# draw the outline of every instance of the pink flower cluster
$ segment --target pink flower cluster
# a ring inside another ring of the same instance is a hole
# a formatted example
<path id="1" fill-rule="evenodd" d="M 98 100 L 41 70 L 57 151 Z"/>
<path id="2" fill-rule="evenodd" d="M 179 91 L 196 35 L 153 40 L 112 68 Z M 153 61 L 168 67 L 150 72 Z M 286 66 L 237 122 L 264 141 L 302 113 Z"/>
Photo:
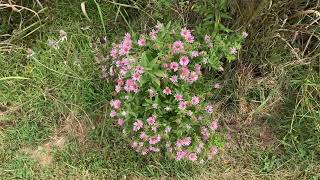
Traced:
<path id="1" fill-rule="evenodd" d="M 110 101 L 111 110 L 110 115 L 114 120 L 116 125 L 123 129 L 123 133 L 132 139 L 130 146 L 137 152 L 143 155 L 160 152 L 162 150 L 167 150 L 177 161 L 181 160 L 200 161 L 203 156 L 208 159 L 213 157 L 218 151 L 217 147 L 213 146 L 209 142 L 217 132 L 218 125 L 217 121 L 208 122 L 208 119 L 212 119 L 214 115 L 213 106 L 206 102 L 204 94 L 199 94 L 193 89 L 202 78 L 202 63 L 201 61 L 206 53 L 198 50 L 201 48 L 196 47 L 195 38 L 187 28 L 180 29 L 180 35 L 177 35 L 183 40 L 169 38 L 163 40 L 162 31 L 164 28 L 162 24 L 158 24 L 148 35 L 142 35 L 133 41 L 130 34 L 126 33 L 122 41 L 118 44 L 113 44 L 110 54 L 114 62 L 115 82 L 115 98 Z M 152 54 L 159 54 L 163 55 L 156 61 L 156 65 L 149 67 L 147 63 L 142 63 L 142 52 L 148 51 L 152 48 Z M 211 44 L 211 37 L 206 36 L 205 40 L 207 44 Z M 161 47 L 159 41 L 163 41 L 165 46 Z M 154 83 L 153 78 L 157 78 L 158 83 Z M 155 71 L 153 67 L 159 67 Z"/>

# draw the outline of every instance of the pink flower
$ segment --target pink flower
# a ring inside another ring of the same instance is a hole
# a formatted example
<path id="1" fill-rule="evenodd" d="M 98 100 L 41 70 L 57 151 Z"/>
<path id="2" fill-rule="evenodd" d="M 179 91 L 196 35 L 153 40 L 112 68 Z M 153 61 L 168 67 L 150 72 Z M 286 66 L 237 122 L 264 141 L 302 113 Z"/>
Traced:
<path id="1" fill-rule="evenodd" d="M 132 148 L 137 148 L 138 146 L 138 144 L 135 140 L 131 145 Z"/>
<path id="2" fill-rule="evenodd" d="M 204 141 L 208 140 L 210 134 L 209 130 L 205 127 L 202 127 L 201 130 L 202 137 Z"/>
<path id="3" fill-rule="evenodd" d="M 143 131 L 140 135 L 140 139 L 141 139 L 145 141 L 148 139 L 148 135 L 144 132 Z"/>
<path id="4" fill-rule="evenodd" d="M 167 68 L 166 69 L 170 67 L 170 65 L 166 63 L 164 63 L 163 66 L 163 68 Z"/>
<path id="5" fill-rule="evenodd" d="M 138 86 L 134 80 L 129 79 L 127 80 L 126 81 L 124 89 L 128 92 L 138 92 Z"/>
<path id="6" fill-rule="evenodd" d="M 198 74 L 197 73 L 193 71 L 192 73 L 191 71 L 189 78 L 190 82 L 193 82 L 198 80 Z"/>
<path id="7" fill-rule="evenodd" d="M 197 149 L 196 150 L 197 153 L 200 153 L 202 150 L 204 146 L 204 143 L 200 142 L 198 145 Z"/>
<path id="8" fill-rule="evenodd" d="M 178 108 L 182 110 L 186 109 L 187 105 L 187 102 L 185 101 L 180 101 L 178 107 Z"/>
<path id="9" fill-rule="evenodd" d="M 183 79 L 185 79 L 189 76 L 190 72 L 188 68 L 184 67 L 181 69 L 181 71 L 180 78 Z"/>
<path id="10" fill-rule="evenodd" d="M 195 71 L 197 74 L 201 74 L 201 65 L 199 64 L 195 64 Z"/>
<path id="11" fill-rule="evenodd" d="M 194 38 L 191 33 L 191 31 L 185 28 L 182 28 L 180 33 L 183 38 L 184 36 L 184 38 L 187 42 L 192 43 L 194 42 Z"/>
<path id="12" fill-rule="evenodd" d="M 141 74 L 144 73 L 144 67 L 143 67 L 139 65 L 136 67 L 136 71 L 135 69 L 136 72 Z"/>
<path id="13" fill-rule="evenodd" d="M 173 52 L 174 54 L 182 52 L 184 50 L 184 46 L 182 42 L 181 41 L 178 41 L 174 42 L 172 46 Z"/>
<path id="14" fill-rule="evenodd" d="M 117 121 L 117 123 L 121 128 L 124 124 L 124 119 L 123 118 L 119 118 Z"/>
<path id="15" fill-rule="evenodd" d="M 110 104 L 112 108 L 113 107 L 115 109 L 119 109 L 121 106 L 121 101 L 119 100 L 111 100 Z"/>
<path id="16" fill-rule="evenodd" d="M 177 151 L 176 156 L 176 160 L 178 161 L 182 159 L 187 155 L 187 151 L 183 150 L 179 150 L 181 151 Z"/>
<path id="17" fill-rule="evenodd" d="M 151 146 L 150 148 L 149 146 L 149 150 L 153 152 L 159 152 L 160 150 L 161 149 L 157 148 Z"/>
<path id="18" fill-rule="evenodd" d="M 116 111 L 112 110 L 110 114 L 110 117 L 115 117 L 117 115 Z"/>
<path id="19" fill-rule="evenodd" d="M 164 94 L 168 95 L 172 94 L 172 92 L 170 88 L 168 87 L 166 87 L 163 91 Z"/>
<path id="20" fill-rule="evenodd" d="M 156 132 L 157 130 L 157 126 L 152 126 L 151 129 L 152 131 Z"/>
<path id="21" fill-rule="evenodd" d="M 131 50 L 132 46 L 132 43 L 131 36 L 128 32 L 127 34 L 126 32 L 125 37 L 119 47 L 120 49 L 119 54 L 122 55 L 128 55 L 130 50 Z"/>
<path id="22" fill-rule="evenodd" d="M 207 35 L 205 35 L 204 39 L 207 44 L 211 43 L 211 36 Z"/>
<path id="23" fill-rule="evenodd" d="M 138 45 L 140 46 L 144 46 L 145 44 L 146 43 L 144 38 L 140 38 L 138 41 Z"/>
<path id="24" fill-rule="evenodd" d="M 211 151 L 213 155 L 216 155 L 218 153 L 218 149 L 215 145 L 214 147 L 212 147 Z"/>
<path id="25" fill-rule="evenodd" d="M 183 146 L 189 146 L 191 143 L 191 137 L 187 137 L 185 138 L 180 140 L 180 144 Z"/>
<path id="26" fill-rule="evenodd" d="M 209 127 L 210 127 L 211 130 L 214 131 L 218 128 L 218 124 L 217 121 L 212 121 Z"/>
<path id="27" fill-rule="evenodd" d="M 233 47 L 231 48 L 230 49 L 230 54 L 235 55 L 236 55 L 238 51 L 237 48 Z"/>
<path id="28" fill-rule="evenodd" d="M 178 81 L 178 77 L 175 75 L 171 77 L 170 80 L 172 83 L 176 83 Z"/>
<path id="29" fill-rule="evenodd" d="M 220 89 L 221 87 L 220 83 L 215 83 L 213 87 L 216 89 Z"/>
<path id="30" fill-rule="evenodd" d="M 197 159 L 197 154 L 195 153 L 190 153 L 188 157 L 189 160 L 192 161 L 196 161 Z"/>
<path id="31" fill-rule="evenodd" d="M 116 59 L 118 55 L 118 49 L 115 47 L 114 46 L 110 52 L 110 56 L 114 59 Z"/>
<path id="32" fill-rule="evenodd" d="M 187 66 L 189 62 L 189 60 L 187 56 L 182 56 L 180 59 L 180 64 L 183 66 Z"/>
<path id="33" fill-rule="evenodd" d="M 137 131 L 141 129 L 143 126 L 143 122 L 140 120 L 136 120 L 136 122 L 134 122 L 133 127 L 133 131 Z"/>
<path id="34" fill-rule="evenodd" d="M 183 100 L 183 95 L 180 94 L 176 94 L 175 97 L 176 100 L 179 101 Z"/>
<path id="35" fill-rule="evenodd" d="M 185 37 L 185 40 L 190 43 L 193 43 L 194 41 L 194 35 L 193 37 L 190 33 L 190 35 Z"/>
<path id="36" fill-rule="evenodd" d="M 153 29 L 149 34 L 150 37 L 153 41 L 157 39 L 157 31 Z"/>
<path id="37" fill-rule="evenodd" d="M 172 62 L 171 64 L 170 62 L 170 69 L 171 69 L 175 72 L 178 70 L 179 66 L 180 65 L 176 62 Z"/>
<path id="38" fill-rule="evenodd" d="M 156 120 L 155 116 L 152 116 L 148 118 L 147 121 L 149 125 L 154 125 L 156 121 Z"/>
<path id="39" fill-rule="evenodd" d="M 132 75 L 132 79 L 135 81 L 139 81 L 141 77 L 141 74 L 137 72 L 136 72 Z"/>
<path id="40" fill-rule="evenodd" d="M 211 105 L 207 105 L 206 108 L 207 113 L 211 114 L 212 112 L 213 114 L 213 106 Z"/>
<path id="41" fill-rule="evenodd" d="M 199 52 L 197 51 L 192 51 L 191 54 L 191 58 L 195 58 L 199 56 Z"/>
<path id="42" fill-rule="evenodd" d="M 152 144 L 153 145 L 158 143 L 159 141 L 160 143 L 161 137 L 160 135 L 155 135 L 157 136 L 154 136 L 150 138 L 149 139 L 149 144 Z"/>
<path id="43" fill-rule="evenodd" d="M 117 80 L 117 84 L 118 86 L 122 86 L 124 83 L 122 78 L 118 78 Z"/>
<path id="44" fill-rule="evenodd" d="M 191 102 L 192 100 L 192 104 L 195 105 L 199 104 L 200 100 L 200 98 L 196 96 L 193 96 Z"/>
<path id="45" fill-rule="evenodd" d="M 182 37 L 185 37 L 191 34 L 190 30 L 188 30 L 188 29 L 184 27 L 185 28 L 182 28 L 180 33 Z"/>

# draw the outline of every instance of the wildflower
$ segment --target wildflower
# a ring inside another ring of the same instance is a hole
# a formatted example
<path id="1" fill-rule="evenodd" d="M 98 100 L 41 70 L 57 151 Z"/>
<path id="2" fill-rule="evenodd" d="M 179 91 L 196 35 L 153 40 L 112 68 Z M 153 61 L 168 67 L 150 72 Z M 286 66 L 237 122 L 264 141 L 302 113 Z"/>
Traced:
<path id="1" fill-rule="evenodd" d="M 156 117 L 154 116 L 152 116 L 148 118 L 147 121 L 149 125 L 154 125 L 156 121 Z"/>
<path id="2" fill-rule="evenodd" d="M 180 41 L 175 41 L 172 46 L 173 52 L 175 54 L 182 52 L 184 50 L 184 46 L 182 42 Z"/>
<path id="3" fill-rule="evenodd" d="M 207 105 L 206 108 L 207 113 L 211 114 L 212 112 L 213 114 L 213 106 L 211 105 Z"/>
<path id="4" fill-rule="evenodd" d="M 137 72 L 132 75 L 132 79 L 135 81 L 139 81 L 141 77 L 141 74 Z"/>
<path id="5" fill-rule="evenodd" d="M 205 35 L 204 39 L 207 44 L 209 44 L 211 41 L 211 36 L 207 35 Z"/>
<path id="6" fill-rule="evenodd" d="M 212 147 L 211 151 L 213 155 L 216 155 L 218 153 L 218 149 L 215 145 L 214 147 Z"/>
<path id="7" fill-rule="evenodd" d="M 175 75 L 173 76 L 170 78 L 169 78 L 172 83 L 177 83 L 178 79 L 179 78 Z"/>
<path id="8" fill-rule="evenodd" d="M 170 133 L 172 128 L 169 126 L 168 125 L 165 129 L 165 133 Z"/>
<path id="9" fill-rule="evenodd" d="M 220 89 L 221 87 L 220 83 L 215 83 L 213 87 L 216 89 Z"/>
<path id="10" fill-rule="evenodd" d="M 152 126 L 151 129 L 152 131 L 156 132 L 157 130 L 157 126 Z"/>
<path id="11" fill-rule="evenodd" d="M 189 76 L 190 72 L 188 68 L 184 67 L 181 69 L 181 71 L 180 78 L 183 79 L 185 79 Z"/>
<path id="12" fill-rule="evenodd" d="M 164 94 L 168 95 L 172 94 L 172 92 L 170 88 L 168 87 L 166 87 L 163 91 Z"/>
<path id="13" fill-rule="evenodd" d="M 143 126 L 143 122 L 140 120 L 136 120 L 138 121 L 134 122 L 133 127 L 133 131 L 137 131 L 141 129 Z"/>
<path id="14" fill-rule="evenodd" d="M 110 117 L 115 117 L 117 115 L 116 111 L 112 110 L 110 114 Z"/>
<path id="15" fill-rule="evenodd" d="M 115 47 L 113 47 L 110 52 L 110 55 L 113 59 L 117 58 L 118 54 L 118 49 Z"/>
<path id="16" fill-rule="evenodd" d="M 124 124 L 124 119 L 123 118 L 119 118 L 117 121 L 117 123 L 121 128 Z"/>
<path id="17" fill-rule="evenodd" d="M 127 114 L 127 112 L 126 111 L 122 111 L 121 114 L 122 116 L 126 116 Z"/>
<path id="18" fill-rule="evenodd" d="M 171 66 L 169 64 L 165 63 L 163 64 L 163 68 L 169 69 L 168 68 Z"/>
<path id="19" fill-rule="evenodd" d="M 204 146 L 204 143 L 200 142 L 197 147 L 196 152 L 199 153 L 201 152 Z"/>
<path id="20" fill-rule="evenodd" d="M 144 38 L 140 38 L 138 41 L 138 45 L 141 46 L 145 46 L 146 43 Z"/>
<path id="21" fill-rule="evenodd" d="M 180 94 L 176 94 L 175 97 L 176 100 L 179 101 L 183 100 L 183 95 Z"/>
<path id="22" fill-rule="evenodd" d="M 138 146 L 138 144 L 135 140 L 131 145 L 132 148 L 137 148 Z"/>
<path id="23" fill-rule="evenodd" d="M 160 135 L 155 135 L 157 136 L 150 137 L 149 140 L 149 144 L 152 144 L 153 145 L 158 143 L 159 141 L 160 143 L 161 137 Z"/>
<path id="24" fill-rule="evenodd" d="M 180 65 L 176 62 L 172 62 L 171 64 L 170 62 L 170 69 L 174 71 L 175 72 L 178 70 L 179 66 Z"/>
<path id="25" fill-rule="evenodd" d="M 157 103 L 153 103 L 152 106 L 154 109 L 158 109 L 158 104 Z"/>
<path id="26" fill-rule="evenodd" d="M 171 111 L 173 109 L 171 108 L 167 106 L 168 107 L 163 108 L 167 111 Z"/>
<path id="27" fill-rule="evenodd" d="M 182 159 L 187 155 L 187 151 L 183 150 L 179 150 L 181 151 L 177 151 L 176 156 L 176 160 L 178 161 Z"/>
<path id="28" fill-rule="evenodd" d="M 192 73 L 191 71 L 189 78 L 190 82 L 193 82 L 198 80 L 198 74 L 197 73 L 193 71 Z"/>
<path id="29" fill-rule="evenodd" d="M 188 157 L 189 160 L 192 161 L 196 161 L 197 159 L 197 154 L 195 153 L 190 153 Z"/>
<path id="30" fill-rule="evenodd" d="M 143 131 L 140 135 L 140 139 L 141 139 L 145 141 L 148 139 L 148 135 L 144 132 Z"/>
<path id="31" fill-rule="evenodd" d="M 154 42 L 157 38 L 157 31 L 153 29 L 149 34 L 150 37 Z"/>
<path id="32" fill-rule="evenodd" d="M 182 110 L 186 109 L 187 105 L 187 102 L 185 101 L 180 101 L 178 107 L 178 108 Z"/>
<path id="33" fill-rule="evenodd" d="M 187 42 L 192 43 L 194 42 L 194 38 L 191 33 L 191 31 L 185 28 L 182 28 L 180 33 L 183 38 L 184 36 L 184 38 Z"/>
<path id="34" fill-rule="evenodd" d="M 127 32 L 123 41 L 120 45 L 119 48 L 120 48 L 119 53 L 121 55 L 128 55 L 130 50 L 131 50 L 132 46 L 131 35 L 128 33 Z"/>
<path id="35" fill-rule="evenodd" d="M 161 149 L 157 148 L 151 146 L 150 145 L 149 150 L 155 152 L 159 152 L 160 150 Z"/>
<path id="36" fill-rule="evenodd" d="M 190 109 L 188 112 L 187 110 L 187 115 L 191 117 L 193 114 L 193 113 Z M 191 126 L 189 125 L 187 125 L 187 129 L 191 129 Z"/>
<path id="37" fill-rule="evenodd" d="M 236 55 L 238 50 L 236 49 L 238 48 L 233 47 L 231 48 L 230 49 L 230 54 L 235 55 Z"/>
<path id="38" fill-rule="evenodd" d="M 210 133 L 206 127 L 202 127 L 201 130 L 202 137 L 204 141 L 208 140 Z"/>
<path id="39" fill-rule="evenodd" d="M 136 67 L 136 71 L 135 69 L 136 72 L 141 74 L 144 73 L 144 67 L 143 67 L 139 65 Z"/>
<path id="40" fill-rule="evenodd" d="M 191 58 L 195 58 L 199 56 L 199 52 L 197 51 L 192 51 L 191 54 Z"/>
<path id="41" fill-rule="evenodd" d="M 180 64 L 183 66 L 187 66 L 189 62 L 189 60 L 187 56 L 182 56 L 180 59 Z"/>
<path id="42" fill-rule="evenodd" d="M 195 71 L 197 74 L 201 74 L 201 65 L 199 64 L 195 64 Z"/>
<path id="43" fill-rule="evenodd" d="M 143 149 L 141 152 L 142 155 L 147 155 L 149 151 L 148 149 Z"/>
<path id="44" fill-rule="evenodd" d="M 113 107 L 115 109 L 119 109 L 121 106 L 121 101 L 119 100 L 111 100 L 110 104 L 112 108 Z"/>
<path id="45" fill-rule="evenodd" d="M 153 90 L 151 89 L 146 90 L 149 92 L 149 96 L 150 98 L 156 96 L 157 93 Z"/>
<path id="46" fill-rule="evenodd" d="M 115 86 L 115 90 L 118 94 L 120 92 L 122 88 L 120 87 L 122 86 L 117 86 L 119 85 Z"/>
<path id="47" fill-rule="evenodd" d="M 243 32 L 242 35 L 245 39 L 246 38 L 248 37 L 248 33 L 247 32 Z"/>
<path id="48" fill-rule="evenodd" d="M 210 127 L 211 130 L 214 131 L 218 128 L 218 124 L 217 121 L 212 121 L 209 127 Z"/>
<path id="49" fill-rule="evenodd" d="M 200 98 L 196 96 L 193 96 L 191 101 L 193 105 L 195 105 L 199 104 L 200 100 Z"/>
<path id="50" fill-rule="evenodd" d="M 124 89 L 128 92 L 137 92 L 138 90 L 138 86 L 135 81 L 134 81 L 130 79 L 126 80 L 126 81 Z"/>

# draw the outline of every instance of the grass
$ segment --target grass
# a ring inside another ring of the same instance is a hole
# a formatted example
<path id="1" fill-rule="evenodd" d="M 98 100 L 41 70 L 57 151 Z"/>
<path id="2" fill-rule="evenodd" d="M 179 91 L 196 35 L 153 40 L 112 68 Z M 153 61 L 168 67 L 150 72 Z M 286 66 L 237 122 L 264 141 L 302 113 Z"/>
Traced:
<path id="1" fill-rule="evenodd" d="M 100 44 L 98 38 L 107 35 L 109 44 L 116 35 L 128 31 L 127 22 L 135 30 L 142 30 L 142 22 L 150 22 L 150 16 L 166 19 L 170 18 L 154 10 L 139 8 L 145 10 L 140 17 L 135 9 L 121 6 L 121 16 L 118 5 L 100 2 L 99 12 L 94 1 L 86 1 L 86 10 L 91 22 L 82 14 L 80 1 L 62 1 L 43 5 L 49 8 L 40 12 L 42 20 L 36 31 L 20 29 L 20 33 L 28 36 L 19 41 L 18 34 L 9 39 L 2 39 L 4 43 L 0 47 L 0 178 L 7 177 L 29 179 L 35 178 L 44 179 L 117 179 L 121 178 L 138 179 L 144 178 L 217 179 L 318 179 L 320 172 L 319 156 L 320 148 L 320 133 L 319 49 L 319 29 L 316 24 L 309 25 L 318 17 L 309 13 L 280 23 L 277 18 L 285 14 L 290 16 L 311 9 L 318 10 L 315 2 L 305 3 L 283 1 L 273 4 L 271 8 L 258 8 L 261 13 L 253 12 L 255 17 L 250 16 L 251 27 L 247 27 L 250 37 L 247 41 L 239 59 L 235 64 L 231 64 L 219 78 L 225 86 L 215 97 L 226 129 L 232 136 L 220 158 L 209 164 L 199 166 L 184 162 L 173 162 L 165 157 L 140 157 L 126 147 L 107 116 L 107 103 L 112 96 L 110 83 L 101 77 L 97 61 L 104 61 L 92 48 L 92 43 L 97 45 L 103 53 L 106 45 Z M 68 39 L 60 43 L 58 49 L 48 46 L 48 40 L 58 40 L 61 28 L 68 33 Z M 25 28 L 36 22 L 33 16 L 30 21 L 23 21 Z M 31 48 L 35 54 L 31 57 L 27 58 L 26 48 Z M 240 21 L 233 24 L 240 26 L 247 17 L 241 16 Z M 294 29 L 299 26 L 308 27 L 300 31 Z M 129 13 L 137 13 L 137 17 L 128 17 Z M 298 34 L 295 41 L 291 41 L 295 32 Z M 100 26 L 103 18 L 106 27 Z M 175 13 L 184 11 L 178 9 Z M 298 50 L 298 56 L 293 50 Z"/>

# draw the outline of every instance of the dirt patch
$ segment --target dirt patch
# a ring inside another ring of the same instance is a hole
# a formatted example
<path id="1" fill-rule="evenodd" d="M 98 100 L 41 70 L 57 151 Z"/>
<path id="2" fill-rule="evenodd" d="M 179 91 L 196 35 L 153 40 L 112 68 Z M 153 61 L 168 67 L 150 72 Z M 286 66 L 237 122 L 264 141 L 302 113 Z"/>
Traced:
<path id="1" fill-rule="evenodd" d="M 87 133 L 87 129 L 85 124 L 80 122 L 75 116 L 73 113 L 69 113 L 68 115 L 64 117 L 60 125 L 56 128 L 52 137 L 47 141 L 41 145 L 36 148 L 24 148 L 20 151 L 29 155 L 38 162 L 40 166 L 45 167 L 51 165 L 53 161 L 53 158 L 52 153 L 54 149 L 61 150 L 63 150 L 68 140 L 68 137 L 72 137 L 77 139 L 77 140 L 81 142 L 84 141 Z"/>

